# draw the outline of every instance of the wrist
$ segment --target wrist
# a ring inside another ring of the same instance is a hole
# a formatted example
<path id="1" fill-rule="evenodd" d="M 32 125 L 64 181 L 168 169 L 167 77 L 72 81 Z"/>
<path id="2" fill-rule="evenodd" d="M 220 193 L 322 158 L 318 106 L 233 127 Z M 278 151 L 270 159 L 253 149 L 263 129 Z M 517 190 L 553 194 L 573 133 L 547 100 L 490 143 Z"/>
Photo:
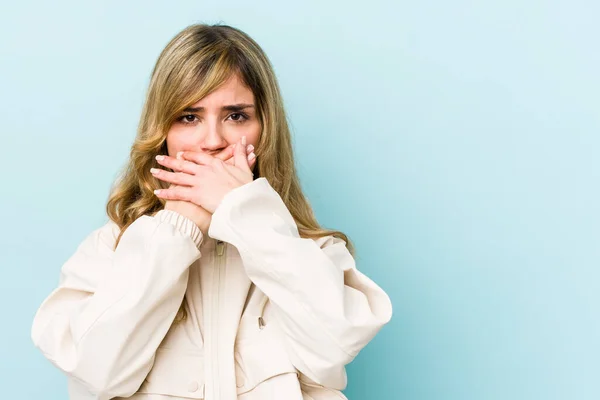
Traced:
<path id="1" fill-rule="evenodd" d="M 211 216 L 207 217 L 209 218 L 202 218 L 199 220 L 194 222 L 199 229 L 202 232 L 203 236 L 207 236 L 211 221 Z"/>

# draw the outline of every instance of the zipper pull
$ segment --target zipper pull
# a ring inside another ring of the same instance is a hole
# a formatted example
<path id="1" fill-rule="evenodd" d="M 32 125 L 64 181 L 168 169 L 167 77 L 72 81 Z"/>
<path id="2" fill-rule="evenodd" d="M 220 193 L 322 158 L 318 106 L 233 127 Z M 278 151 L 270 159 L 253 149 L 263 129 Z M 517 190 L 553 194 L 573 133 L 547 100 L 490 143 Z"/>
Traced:
<path id="1" fill-rule="evenodd" d="M 217 254 L 218 256 L 222 256 L 224 252 L 224 242 L 220 240 L 218 240 L 216 244 Z"/>
<path id="2" fill-rule="evenodd" d="M 258 325 L 261 330 L 266 326 L 266 324 L 263 318 L 264 313 L 265 311 L 266 305 L 269 300 L 266 294 L 261 302 L 261 313 L 259 317 L 258 318 Z"/>

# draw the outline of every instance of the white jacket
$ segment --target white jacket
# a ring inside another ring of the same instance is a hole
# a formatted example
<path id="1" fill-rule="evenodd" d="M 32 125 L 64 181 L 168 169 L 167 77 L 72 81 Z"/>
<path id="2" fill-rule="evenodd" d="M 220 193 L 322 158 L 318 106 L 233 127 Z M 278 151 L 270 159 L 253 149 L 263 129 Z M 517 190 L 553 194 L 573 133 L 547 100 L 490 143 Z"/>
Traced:
<path id="1" fill-rule="evenodd" d="M 125 230 L 117 249 L 112 251 L 120 228 L 111 221 L 89 235 L 62 267 L 59 286 L 43 302 L 34 318 L 31 335 L 34 343 L 50 361 L 68 375 L 70 400 L 125 398 L 151 400 L 197 399 L 220 400 L 257 400 L 346 399 L 341 392 L 346 386 L 346 366 L 391 318 L 392 308 L 388 295 L 358 269 L 343 240 L 329 236 L 317 240 L 300 238 L 295 222 L 279 195 L 263 177 L 228 192 L 215 212 L 206 238 L 191 220 L 172 210 L 161 210 L 153 216 L 143 215 Z M 188 318 L 178 323 L 172 323 L 185 296 Z"/>

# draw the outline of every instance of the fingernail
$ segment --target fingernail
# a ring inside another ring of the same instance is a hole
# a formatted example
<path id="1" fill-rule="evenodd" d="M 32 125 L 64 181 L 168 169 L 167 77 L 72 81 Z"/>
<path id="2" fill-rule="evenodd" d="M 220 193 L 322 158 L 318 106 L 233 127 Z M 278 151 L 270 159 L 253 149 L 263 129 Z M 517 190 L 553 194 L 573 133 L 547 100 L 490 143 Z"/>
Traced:
<path id="1" fill-rule="evenodd" d="M 182 159 L 182 157 L 183 151 L 179 151 L 176 155 L 177 160 L 178 159 Z"/>
<path id="2" fill-rule="evenodd" d="M 251 161 L 255 158 L 255 153 L 251 153 L 248 157 L 248 158 L 249 163 Z"/>
<path id="3" fill-rule="evenodd" d="M 157 161 L 158 159 L 159 161 L 164 159 L 164 156 L 162 155 L 158 155 L 155 157 Z"/>
<path id="4" fill-rule="evenodd" d="M 242 145 L 245 146 L 246 146 L 246 136 L 242 136 Z"/>
<path id="5" fill-rule="evenodd" d="M 153 175 L 154 174 L 158 173 L 159 169 L 155 168 L 151 168 L 150 171 Z"/>
<path id="6" fill-rule="evenodd" d="M 254 150 L 254 146 L 251 144 L 247 146 L 247 151 L 252 152 Z"/>

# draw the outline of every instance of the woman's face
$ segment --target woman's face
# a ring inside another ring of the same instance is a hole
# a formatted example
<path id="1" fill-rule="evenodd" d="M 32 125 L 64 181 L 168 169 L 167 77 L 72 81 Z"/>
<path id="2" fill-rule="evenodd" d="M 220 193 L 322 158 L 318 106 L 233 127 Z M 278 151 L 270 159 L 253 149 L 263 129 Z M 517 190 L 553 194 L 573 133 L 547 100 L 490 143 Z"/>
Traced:
<path id="1" fill-rule="evenodd" d="M 228 146 L 237 142 L 242 136 L 246 136 L 247 145 L 253 144 L 256 149 L 261 129 L 260 122 L 257 117 L 256 107 L 252 91 L 243 84 L 237 75 L 233 75 L 230 79 L 214 91 L 183 112 L 172 125 L 167 135 L 168 156 L 175 157 L 178 151 L 193 151 L 213 155 L 217 154 Z"/>

